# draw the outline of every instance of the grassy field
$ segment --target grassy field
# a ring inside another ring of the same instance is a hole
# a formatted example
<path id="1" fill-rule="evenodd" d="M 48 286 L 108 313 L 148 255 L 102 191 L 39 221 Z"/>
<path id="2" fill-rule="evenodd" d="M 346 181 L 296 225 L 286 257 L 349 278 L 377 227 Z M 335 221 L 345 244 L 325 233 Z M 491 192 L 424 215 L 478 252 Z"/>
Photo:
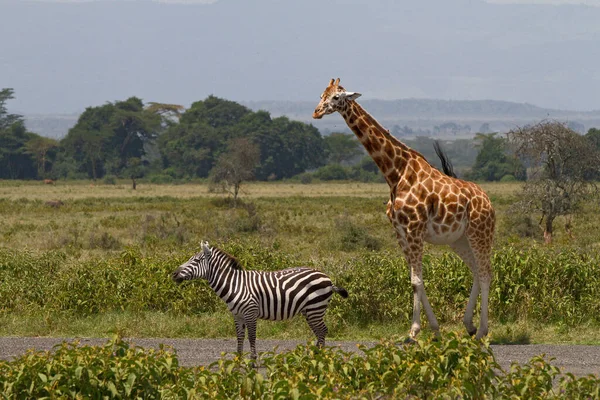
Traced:
<path id="1" fill-rule="evenodd" d="M 114 185 L 57 182 L 56 186 L 33 182 L 2 181 L 0 185 L 0 335 L 106 336 L 116 332 L 129 336 L 212 337 L 234 336 L 232 319 L 216 296 L 200 281 L 177 287 L 169 280 L 169 272 L 197 251 L 201 240 L 207 240 L 233 253 L 250 269 L 275 269 L 304 264 L 325 271 L 351 292 L 350 300 L 334 300 L 327 318 L 332 338 L 373 339 L 405 335 L 409 329 L 412 298 L 407 269 L 384 211 L 389 194 L 386 184 L 342 183 L 250 183 L 243 188 L 241 207 L 233 209 L 227 195 L 210 193 L 206 184 L 156 185 L 141 183 L 134 192 L 127 181 Z M 520 184 L 483 184 L 497 209 L 498 225 L 494 259 L 495 276 L 491 301 L 491 336 L 497 342 L 549 342 L 600 343 L 600 297 L 598 205 L 592 204 L 573 219 L 574 239 L 565 234 L 560 218 L 557 222 L 554 245 L 545 247 L 539 243 L 540 227 L 513 213 L 509 207 L 518 197 Z M 427 246 L 425 261 L 425 284 L 433 306 L 444 330 L 458 329 L 469 292 L 471 278 L 467 268 L 443 246 Z M 312 337 L 302 318 L 282 323 L 261 322 L 258 337 L 307 338 Z"/>

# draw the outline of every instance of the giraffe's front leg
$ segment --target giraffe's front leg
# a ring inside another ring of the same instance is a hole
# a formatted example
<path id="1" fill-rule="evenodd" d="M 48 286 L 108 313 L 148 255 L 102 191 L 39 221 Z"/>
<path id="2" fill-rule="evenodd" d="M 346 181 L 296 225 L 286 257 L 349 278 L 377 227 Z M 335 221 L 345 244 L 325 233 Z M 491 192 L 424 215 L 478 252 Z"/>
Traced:
<path id="1" fill-rule="evenodd" d="M 420 318 L 421 304 L 423 305 L 430 327 L 438 337 L 439 335 L 439 325 L 427 297 L 422 276 L 422 264 L 423 242 L 422 235 L 416 230 L 411 231 L 398 231 L 398 238 L 410 269 L 411 280 L 411 284 L 413 291 L 413 315 L 410 333 L 410 339 L 414 340 L 421 330 Z"/>

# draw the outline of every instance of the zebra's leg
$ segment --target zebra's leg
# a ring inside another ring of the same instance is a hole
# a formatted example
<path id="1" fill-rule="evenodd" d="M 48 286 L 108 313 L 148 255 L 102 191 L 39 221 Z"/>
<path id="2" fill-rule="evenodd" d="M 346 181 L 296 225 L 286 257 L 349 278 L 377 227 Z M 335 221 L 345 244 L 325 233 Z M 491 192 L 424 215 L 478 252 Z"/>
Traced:
<path id="1" fill-rule="evenodd" d="M 256 343 L 257 316 L 246 316 L 245 321 L 246 326 L 248 331 L 248 338 L 250 343 L 251 355 L 252 360 L 257 360 Z"/>
<path id="2" fill-rule="evenodd" d="M 327 308 L 318 308 L 314 309 L 309 309 L 302 312 L 306 319 L 309 326 L 317 338 L 317 347 L 323 347 L 325 342 L 325 338 L 328 332 L 328 329 L 324 322 L 324 315 Z"/>
<path id="3" fill-rule="evenodd" d="M 243 346 L 245 338 L 245 331 L 246 327 L 245 322 L 243 316 L 238 315 L 234 315 L 235 326 L 237 339 L 237 353 L 241 356 L 243 352 Z"/>

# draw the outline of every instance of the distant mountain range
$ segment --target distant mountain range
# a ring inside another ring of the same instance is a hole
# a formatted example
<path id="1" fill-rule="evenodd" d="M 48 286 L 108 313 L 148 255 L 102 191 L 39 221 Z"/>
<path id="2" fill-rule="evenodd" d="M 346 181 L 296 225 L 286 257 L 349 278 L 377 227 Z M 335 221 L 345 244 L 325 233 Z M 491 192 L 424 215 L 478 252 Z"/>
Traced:
<path id="1" fill-rule="evenodd" d="M 513 128 L 537 122 L 546 119 L 552 119 L 568 123 L 572 128 L 581 133 L 585 133 L 590 127 L 600 127 L 600 110 L 590 111 L 573 111 L 542 108 L 531 104 L 492 100 L 455 100 L 419 99 L 381 100 L 372 99 L 360 101 L 361 105 L 395 135 L 404 137 L 427 136 L 450 138 L 472 137 L 476 132 L 505 132 Z M 317 101 L 253 101 L 240 103 L 254 110 L 266 110 L 274 117 L 285 115 L 291 119 L 313 124 L 324 134 L 336 131 L 349 131 L 340 115 L 325 117 L 321 120 L 313 120 L 311 116 Z M 77 122 L 79 114 L 31 114 L 25 116 L 26 125 L 29 130 L 45 136 L 59 139 L 65 136 L 70 128 Z"/>
<path id="2" fill-rule="evenodd" d="M 516 127 L 538 122 L 545 119 L 550 119 L 566 122 L 576 131 L 584 134 L 589 128 L 600 126 L 600 110 L 592 111 L 574 111 L 543 108 L 531 104 L 492 100 L 456 100 L 420 99 L 379 100 L 358 100 L 364 108 L 393 133 L 398 136 L 415 136 L 419 135 L 450 138 L 455 137 L 470 137 L 479 132 L 506 132 Z M 311 116 L 317 101 L 280 102 L 268 101 L 254 101 L 241 103 L 254 110 L 262 109 L 269 111 L 273 117 L 285 115 L 292 119 L 310 123 L 318 127 L 322 133 L 348 130 L 341 116 L 327 116 L 320 120 L 313 120 Z"/>

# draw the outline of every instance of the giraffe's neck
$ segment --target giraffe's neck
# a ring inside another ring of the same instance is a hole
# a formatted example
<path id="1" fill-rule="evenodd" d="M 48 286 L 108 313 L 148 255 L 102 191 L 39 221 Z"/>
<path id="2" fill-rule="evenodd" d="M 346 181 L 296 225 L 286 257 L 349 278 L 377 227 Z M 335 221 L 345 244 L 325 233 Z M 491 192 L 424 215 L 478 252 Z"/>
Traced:
<path id="1" fill-rule="evenodd" d="M 390 187 L 394 187 L 405 172 L 408 160 L 413 157 L 415 152 L 397 139 L 374 118 L 355 101 L 350 101 L 345 110 L 341 113 L 347 124 L 361 142 L 384 176 Z"/>

